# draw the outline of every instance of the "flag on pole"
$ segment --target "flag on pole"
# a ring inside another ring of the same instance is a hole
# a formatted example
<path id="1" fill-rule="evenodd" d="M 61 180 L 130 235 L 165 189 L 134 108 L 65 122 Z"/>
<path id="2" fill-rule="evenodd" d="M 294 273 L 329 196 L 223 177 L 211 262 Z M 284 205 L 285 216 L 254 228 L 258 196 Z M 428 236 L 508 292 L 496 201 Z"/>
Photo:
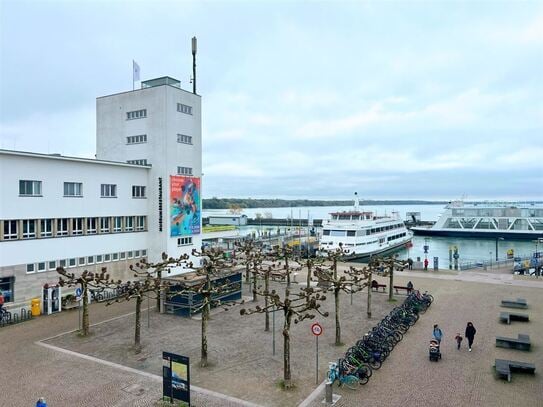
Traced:
<path id="1" fill-rule="evenodd" d="M 140 79 L 140 68 L 138 64 L 133 60 L 133 82 L 141 80 Z"/>

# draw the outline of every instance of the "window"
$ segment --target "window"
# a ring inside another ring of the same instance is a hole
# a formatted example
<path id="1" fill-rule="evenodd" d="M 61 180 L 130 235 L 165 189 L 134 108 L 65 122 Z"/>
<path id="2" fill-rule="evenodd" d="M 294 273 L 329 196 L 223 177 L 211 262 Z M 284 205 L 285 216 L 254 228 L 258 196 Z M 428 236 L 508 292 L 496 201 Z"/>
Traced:
<path id="1" fill-rule="evenodd" d="M 24 220 L 22 221 L 23 231 L 23 237 L 24 239 L 35 238 L 36 236 L 36 221 L 34 220 Z"/>
<path id="2" fill-rule="evenodd" d="M 87 264 L 90 265 L 94 264 L 94 256 L 88 256 L 87 259 Z"/>
<path id="3" fill-rule="evenodd" d="M 103 256 L 101 255 L 97 255 L 96 258 L 96 263 L 102 263 L 103 259 Z"/>
<path id="4" fill-rule="evenodd" d="M 64 196 L 67 197 L 82 197 L 82 183 L 72 182 L 64 182 Z"/>
<path id="5" fill-rule="evenodd" d="M 330 234 L 330 230 L 324 229 L 323 230 L 323 235 L 325 236 L 329 236 Z"/>
<path id="6" fill-rule="evenodd" d="M 112 261 L 118 261 L 119 257 L 118 253 L 114 253 L 110 256 L 112 257 Z"/>
<path id="7" fill-rule="evenodd" d="M 55 270 L 56 268 L 56 261 L 49 261 L 48 264 L 48 270 Z"/>
<path id="8" fill-rule="evenodd" d="M 59 267 L 65 268 L 67 263 L 68 262 L 64 259 L 60 260 L 59 261 Z"/>
<path id="9" fill-rule="evenodd" d="M 145 230 L 145 216 L 137 216 L 136 219 L 136 226 L 135 230 L 137 231 L 141 231 Z"/>
<path id="10" fill-rule="evenodd" d="M 97 232 L 97 218 L 87 218 L 87 234 L 96 234 Z"/>
<path id="11" fill-rule="evenodd" d="M 70 258 L 69 261 L 69 267 L 75 267 L 76 265 L 76 259 L 74 258 Z"/>
<path id="12" fill-rule="evenodd" d="M 85 257 L 80 257 L 78 260 L 78 265 L 85 265 Z"/>
<path id="13" fill-rule="evenodd" d="M 151 165 L 149 164 L 148 164 L 147 159 L 138 159 L 136 160 L 127 160 L 128 165 L 129 164 L 138 165 Z"/>
<path id="14" fill-rule="evenodd" d="M 117 195 L 116 184 L 101 184 L 101 197 L 116 197 Z"/>
<path id="15" fill-rule="evenodd" d="M 51 237 L 52 235 L 52 219 L 41 219 L 40 222 L 40 236 L 43 237 Z"/>
<path id="16" fill-rule="evenodd" d="M 38 265 L 37 270 L 38 272 L 42 272 L 46 271 L 46 263 L 44 262 L 39 262 Z"/>
<path id="17" fill-rule="evenodd" d="M 82 235 L 83 233 L 83 218 L 73 218 L 72 221 L 72 235 Z"/>
<path id="18" fill-rule="evenodd" d="M 181 134 L 177 134 L 177 142 L 180 143 L 189 144 L 193 144 L 192 141 L 192 136 L 185 135 Z"/>
<path id="19" fill-rule="evenodd" d="M 121 232 L 122 230 L 122 217 L 115 217 L 114 220 L 114 232 Z"/>
<path id="20" fill-rule="evenodd" d="M 120 252 L 120 259 L 123 260 L 126 258 L 126 252 Z"/>
<path id="21" fill-rule="evenodd" d="M 178 246 L 192 245 L 192 237 L 182 237 L 177 239 L 178 243 Z"/>
<path id="22" fill-rule="evenodd" d="M 105 262 L 109 262 L 111 259 L 111 255 L 109 254 L 105 254 L 104 256 L 104 260 Z"/>
<path id="23" fill-rule="evenodd" d="M 147 141 L 147 135 L 138 135 L 134 136 L 128 136 L 127 139 L 127 144 L 135 144 L 146 143 Z"/>
<path id="24" fill-rule="evenodd" d="M 109 233 L 110 231 L 110 218 L 108 217 L 101 217 L 100 220 L 100 232 L 103 233 Z"/>
<path id="25" fill-rule="evenodd" d="M 18 238 L 18 226 L 17 228 L 18 222 L 15 220 L 7 220 L 5 221 L 4 222 L 4 240 L 14 240 Z"/>
<path id="26" fill-rule="evenodd" d="M 133 253 L 134 252 L 131 251 L 127 252 L 127 257 L 128 259 L 132 259 L 133 257 Z"/>
<path id="27" fill-rule="evenodd" d="M 177 169 L 177 173 L 180 175 L 192 175 L 192 168 L 190 167 L 184 167 L 178 166 Z"/>
<path id="28" fill-rule="evenodd" d="M 26 180 L 20 180 L 19 183 L 19 195 L 22 196 L 41 196 L 42 186 L 42 181 Z"/>
<path id="29" fill-rule="evenodd" d="M 187 114 L 192 115 L 192 107 L 190 106 L 179 103 L 177 105 L 177 111 L 183 113 Z"/>
<path id="30" fill-rule="evenodd" d="M 134 217 L 132 216 L 128 216 L 126 217 L 125 218 L 125 231 L 133 231 L 134 229 Z"/>
<path id="31" fill-rule="evenodd" d="M 27 264 L 26 268 L 26 272 L 28 273 L 32 273 L 35 272 L 35 264 Z"/>
<path id="32" fill-rule="evenodd" d="M 147 254 L 147 250 L 143 249 L 145 250 L 142 250 L 142 257 L 145 257 Z"/>
<path id="33" fill-rule="evenodd" d="M 126 114 L 127 116 L 127 120 L 139 119 L 147 117 L 147 113 L 146 109 L 142 109 L 140 110 L 127 112 Z"/>
<path id="34" fill-rule="evenodd" d="M 136 258 L 140 257 L 140 251 L 138 250 L 136 250 L 134 254 L 135 259 Z"/>
<path id="35" fill-rule="evenodd" d="M 356 236 L 356 231 L 347 231 L 347 236 L 351 237 L 352 236 Z"/>
<path id="36" fill-rule="evenodd" d="M 3 277 L 5 278 L 0 278 L 0 290 L 4 296 L 4 300 L 7 304 L 7 302 L 13 302 L 14 300 L 14 286 L 15 278 L 13 277 Z"/>
<path id="37" fill-rule="evenodd" d="M 133 187 L 132 185 L 132 197 L 135 198 L 144 198 L 146 197 L 145 193 L 146 191 L 146 187 L 144 186 L 138 186 L 134 185 Z"/>

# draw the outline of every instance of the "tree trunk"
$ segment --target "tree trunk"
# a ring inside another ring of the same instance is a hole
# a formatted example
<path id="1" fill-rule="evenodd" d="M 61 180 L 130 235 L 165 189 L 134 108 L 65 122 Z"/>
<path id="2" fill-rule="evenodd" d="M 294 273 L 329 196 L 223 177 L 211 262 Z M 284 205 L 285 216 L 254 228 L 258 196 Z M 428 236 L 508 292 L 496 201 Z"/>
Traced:
<path id="1" fill-rule="evenodd" d="M 200 367 L 206 367 L 208 363 L 207 334 L 207 327 L 209 318 L 210 308 L 210 297 L 204 297 L 205 304 L 202 310 L 201 331 L 201 360 Z"/>
<path id="2" fill-rule="evenodd" d="M 250 270 L 249 262 L 248 261 L 245 265 L 246 268 L 245 273 L 245 282 L 248 283 L 250 282 L 250 274 L 249 270 Z"/>
<path id="3" fill-rule="evenodd" d="M 88 295 L 88 286 L 86 283 L 82 283 L 81 285 L 83 297 L 82 299 L 83 303 L 82 330 L 82 332 L 81 332 L 83 336 L 88 336 L 90 332 L 89 312 Z"/>
<path id="4" fill-rule="evenodd" d="M 257 300 L 257 275 L 256 268 L 253 272 L 253 302 L 256 302 Z"/>
<path id="5" fill-rule="evenodd" d="M 367 304 L 367 317 L 370 318 L 372 317 L 371 305 L 372 289 L 371 285 L 372 279 L 372 273 L 369 273 L 368 284 L 367 289 L 368 287 Z"/>
<path id="6" fill-rule="evenodd" d="M 392 265 L 389 270 L 389 301 L 392 301 L 393 299 L 393 282 L 394 266 Z"/>
<path id="7" fill-rule="evenodd" d="M 337 288 L 334 288 L 335 306 L 335 345 L 337 346 L 342 346 L 341 339 L 340 317 L 339 304 L 339 291 L 341 291 Z"/>
<path id="8" fill-rule="evenodd" d="M 307 288 L 310 288 L 311 284 L 311 263 L 309 259 L 308 258 L 307 265 Z"/>
<path id="9" fill-rule="evenodd" d="M 135 325 L 135 340 L 134 345 L 136 355 L 137 354 L 141 352 L 141 310 L 142 298 L 142 294 L 141 294 L 136 297 L 136 302 Z"/>
<path id="10" fill-rule="evenodd" d="M 292 386 L 291 372 L 290 365 L 290 329 L 291 319 L 292 315 L 291 315 L 290 311 L 285 311 L 285 319 L 283 332 L 284 344 L 284 388 L 289 390 Z"/>
<path id="11" fill-rule="evenodd" d="M 265 330 L 266 332 L 270 331 L 270 320 L 268 307 L 269 303 L 269 299 L 267 294 L 269 293 L 269 272 L 265 272 L 265 277 L 264 275 L 265 281 L 265 293 L 266 295 L 264 296 L 265 300 Z"/>
<path id="12" fill-rule="evenodd" d="M 288 262 L 288 256 L 286 250 L 285 251 L 285 270 L 286 274 L 287 288 L 290 288 L 291 284 L 290 277 L 290 272 Z"/>

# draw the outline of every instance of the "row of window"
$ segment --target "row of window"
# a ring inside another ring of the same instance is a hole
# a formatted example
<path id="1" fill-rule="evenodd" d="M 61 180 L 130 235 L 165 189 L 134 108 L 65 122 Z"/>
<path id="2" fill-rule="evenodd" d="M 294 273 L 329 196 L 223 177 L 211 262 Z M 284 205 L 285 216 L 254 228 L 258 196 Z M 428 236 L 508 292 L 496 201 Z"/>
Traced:
<path id="1" fill-rule="evenodd" d="M 193 174 L 193 169 L 190 167 L 186 167 L 178 166 L 177 169 L 177 173 L 180 175 L 187 175 L 192 176 Z"/>
<path id="2" fill-rule="evenodd" d="M 346 236 L 350 237 L 359 236 L 364 236 L 379 233 L 385 231 L 401 228 L 405 226 L 400 223 L 398 224 L 390 225 L 377 228 L 357 230 L 358 231 L 352 230 L 347 231 L 343 230 L 337 230 L 323 229 L 323 236 L 336 236 L 341 237 Z"/>
<path id="3" fill-rule="evenodd" d="M 26 271 L 28 274 L 36 272 L 55 271 L 57 267 L 69 268 L 78 267 L 122 260 L 138 258 L 147 256 L 147 250 L 143 249 L 144 250 L 138 250 L 125 252 L 104 254 L 74 258 L 55 260 L 26 264 Z"/>
<path id="4" fill-rule="evenodd" d="M 127 139 L 127 144 L 133 144 L 146 143 L 147 141 L 147 136 L 146 134 L 144 135 L 128 136 Z"/>
<path id="5" fill-rule="evenodd" d="M 128 165 L 129 164 L 140 165 L 149 165 L 147 159 L 138 159 L 136 160 L 127 160 Z"/>
<path id="6" fill-rule="evenodd" d="M 63 218 L 55 219 L 36 219 L 14 220 L 4 220 L 3 233 L 3 240 L 12 240 L 42 238 L 71 236 L 101 234 L 140 231 L 146 231 L 146 216 L 116 216 L 114 217 Z"/>
<path id="7" fill-rule="evenodd" d="M 147 110 L 145 109 L 140 109 L 142 110 L 131 111 L 126 113 L 127 117 L 127 120 L 129 120 L 145 118 L 147 117 Z"/>
<path id="8" fill-rule="evenodd" d="M 177 111 L 183 113 L 187 114 L 192 115 L 192 107 L 184 104 L 178 103 L 177 106 Z"/>
<path id="9" fill-rule="evenodd" d="M 128 136 L 127 137 L 127 144 L 136 144 L 147 143 L 147 136 L 145 133 L 144 135 Z M 182 134 L 177 134 L 177 142 L 187 144 L 193 144 L 192 140 L 192 136 L 190 136 Z"/>
<path id="10" fill-rule="evenodd" d="M 42 181 L 34 180 L 19 180 L 19 196 L 42 196 Z M 83 197 L 83 183 L 79 182 L 64 182 L 64 197 Z M 101 197 L 106 198 L 117 198 L 117 184 L 101 184 Z M 132 186 L 132 198 L 145 198 L 145 186 Z M 133 192 L 135 191 L 139 192 L 136 194 Z"/>
<path id="11" fill-rule="evenodd" d="M 402 233 L 395 235 L 391 236 L 390 235 L 387 239 L 387 241 L 391 242 L 390 241 L 398 239 L 406 236 L 406 233 Z"/>
<path id="12" fill-rule="evenodd" d="M 177 241 L 178 246 L 181 246 L 192 245 L 192 237 L 180 237 L 182 238 L 178 238 Z"/>

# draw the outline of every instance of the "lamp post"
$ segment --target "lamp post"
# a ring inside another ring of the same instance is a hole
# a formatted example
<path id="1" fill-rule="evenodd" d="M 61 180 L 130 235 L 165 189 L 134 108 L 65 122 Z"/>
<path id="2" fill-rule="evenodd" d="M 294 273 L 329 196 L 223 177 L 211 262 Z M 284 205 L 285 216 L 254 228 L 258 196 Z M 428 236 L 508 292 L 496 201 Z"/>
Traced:
<path id="1" fill-rule="evenodd" d="M 498 252 L 499 254 L 498 247 L 498 241 L 501 240 L 503 241 L 505 239 L 502 237 L 497 237 L 496 240 L 496 261 L 497 263 L 499 259 L 498 258 Z"/>

